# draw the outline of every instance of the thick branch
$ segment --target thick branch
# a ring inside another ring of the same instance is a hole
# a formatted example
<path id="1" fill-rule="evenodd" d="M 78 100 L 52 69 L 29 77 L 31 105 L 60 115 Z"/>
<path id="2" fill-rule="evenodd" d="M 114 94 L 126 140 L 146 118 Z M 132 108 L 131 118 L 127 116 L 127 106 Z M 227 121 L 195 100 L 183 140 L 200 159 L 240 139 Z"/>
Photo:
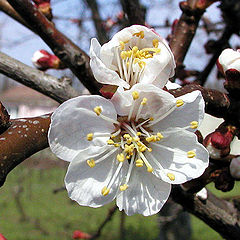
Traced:
<path id="1" fill-rule="evenodd" d="M 197 0 L 187 0 L 189 1 L 182 2 L 180 3 L 180 7 L 183 12 L 174 31 L 173 36 L 171 37 L 169 45 L 174 55 L 177 67 L 176 71 L 183 66 L 183 62 L 190 45 L 195 34 L 199 23 L 199 21 L 205 10 L 203 9 L 199 9 L 197 6 Z"/>
<path id="2" fill-rule="evenodd" d="M 9 16 L 11 17 L 28 28 L 34 32 L 34 29 L 29 26 L 21 17 L 12 7 L 6 0 L 0 0 L 0 10 L 1 10 Z"/>
<path id="3" fill-rule="evenodd" d="M 176 97 L 178 97 L 187 93 L 189 93 L 195 90 L 197 90 L 201 91 L 203 97 L 205 102 L 205 109 L 206 113 L 208 113 L 216 117 L 225 117 L 228 113 L 230 110 L 230 102 L 228 98 L 227 94 L 223 93 L 219 91 L 205 88 L 197 84 L 188 84 L 181 88 L 170 90 L 168 91 Z"/>
<path id="4" fill-rule="evenodd" d="M 107 33 L 103 26 L 103 23 L 99 13 L 98 6 L 96 0 L 85 0 L 91 10 L 92 14 L 92 18 L 94 23 L 98 38 L 99 42 L 102 44 L 106 43 L 109 39 L 107 35 Z"/>
<path id="5" fill-rule="evenodd" d="M 50 114 L 38 117 L 12 120 L 10 121 L 11 125 L 5 132 L 0 135 L 0 186 L 2 186 L 5 181 L 7 174 L 19 164 L 27 158 L 33 154 L 49 146 L 48 145 L 47 134 L 50 122 Z"/>
<path id="6" fill-rule="evenodd" d="M 61 103 L 71 98 L 75 97 L 79 95 L 70 85 L 69 82 L 63 79 L 58 79 L 41 71 L 37 70 L 26 65 L 10 57 L 5 54 L 0 52 L 0 73 L 1 73 L 21 83 L 42 93 Z"/>
<path id="7" fill-rule="evenodd" d="M 188 211 L 196 216 L 202 220 L 220 234 L 226 239 L 230 240 L 234 239 L 238 239 L 240 234 L 240 227 L 239 214 L 238 210 L 234 205 L 234 204 L 225 200 L 218 198 L 208 191 L 208 198 L 204 201 L 202 201 L 195 196 L 187 193 L 182 190 L 179 186 L 175 186 L 172 191 L 172 196 L 174 201 L 180 204 Z"/>
<path id="8" fill-rule="evenodd" d="M 122 8 L 123 6 L 123 11 L 127 14 L 129 22 L 129 26 L 130 25 L 136 24 L 145 25 L 145 15 L 143 7 L 142 8 L 138 0 L 130 0 L 132 1 L 126 0 L 121 0 Z"/>
<path id="9" fill-rule="evenodd" d="M 48 45 L 52 50 L 72 71 L 79 79 L 92 94 L 99 94 L 100 85 L 95 79 L 91 71 L 89 63 L 89 56 L 69 39 L 54 27 L 53 23 L 49 22 L 46 17 L 41 14 L 28 0 L 7 0 L 18 13 L 31 27 L 35 29 L 37 33 Z"/>

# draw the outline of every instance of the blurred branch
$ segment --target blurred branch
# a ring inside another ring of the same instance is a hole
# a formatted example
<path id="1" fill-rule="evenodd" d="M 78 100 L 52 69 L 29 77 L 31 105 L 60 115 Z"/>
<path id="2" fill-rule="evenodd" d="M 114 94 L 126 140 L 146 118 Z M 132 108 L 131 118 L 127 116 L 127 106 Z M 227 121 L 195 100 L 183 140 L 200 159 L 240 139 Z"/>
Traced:
<path id="1" fill-rule="evenodd" d="M 201 200 L 194 195 L 186 192 L 182 190 L 180 186 L 174 185 L 171 195 L 174 201 L 180 204 L 188 211 L 194 215 L 202 220 L 216 231 L 225 239 L 231 240 L 234 239 L 238 239 L 240 234 L 240 224 L 238 208 L 232 203 L 222 199 L 218 198 L 214 195 L 211 192 L 207 191 L 208 196 L 206 200 Z"/>
<path id="2" fill-rule="evenodd" d="M 178 76 L 178 69 L 183 67 L 183 62 L 195 34 L 198 27 L 199 21 L 205 11 L 205 9 L 200 9 L 198 6 L 198 0 L 186 0 L 188 1 L 180 2 L 180 7 L 182 11 L 182 14 L 172 35 L 169 43 L 170 47 L 173 52 L 175 59 L 177 67 L 176 70 L 176 76 Z"/>
<path id="3" fill-rule="evenodd" d="M 52 50 L 72 71 L 85 86 L 92 94 L 99 94 L 99 90 L 101 86 L 95 79 L 91 71 L 89 63 L 89 56 L 69 39 L 55 28 L 54 24 L 48 21 L 46 17 L 39 12 L 28 0 L 7 0 L 11 5 L 17 12 L 29 25 L 35 29 L 37 33 L 46 43 Z"/>
<path id="4" fill-rule="evenodd" d="M 61 103 L 71 98 L 75 97 L 79 95 L 76 90 L 72 88 L 69 82 L 63 79 L 57 79 L 57 78 L 38 70 L 28 66 L 16 60 L 1 52 L 0 53 L 0 73 L 1 73 L 21 83 L 42 93 Z"/>
<path id="5" fill-rule="evenodd" d="M 195 90 L 197 90 L 201 91 L 203 97 L 205 102 L 205 112 L 210 114 L 216 117 L 221 117 L 221 118 L 225 116 L 229 113 L 230 115 L 230 101 L 227 94 L 223 93 L 219 91 L 205 88 L 197 84 L 189 84 L 177 89 L 170 90 L 168 91 L 176 97 L 178 97 L 187 93 L 189 93 Z"/>
<path id="6" fill-rule="evenodd" d="M 19 164 L 27 158 L 33 154 L 47 147 L 48 147 L 47 133 L 50 123 L 50 114 L 32 118 L 26 118 L 20 119 L 10 120 L 10 127 L 4 132 L 0 136 L 0 187 L 4 184 L 7 174 L 12 170 Z"/>
<path id="7" fill-rule="evenodd" d="M 105 219 L 99 227 L 96 233 L 93 235 L 92 236 L 90 239 L 94 239 L 98 238 L 101 234 L 102 231 L 104 227 L 112 218 L 112 217 L 118 208 L 115 204 L 113 207 L 108 210 L 108 213 Z"/>
<path id="8" fill-rule="evenodd" d="M 26 27 L 30 29 L 31 31 L 35 32 L 35 30 L 28 25 L 21 17 L 12 7 L 7 1 L 8 0 L 0 0 L 0 10 L 7 14 L 7 15 L 11 17 L 17 21 L 22 24 Z"/>
<path id="9" fill-rule="evenodd" d="M 223 50 L 224 49 L 225 49 L 228 44 L 229 40 L 231 37 L 233 33 L 232 28 L 230 28 L 227 26 L 224 31 L 222 36 L 221 37 L 218 41 L 216 41 L 214 45 L 216 46 L 214 50 L 215 50 L 212 57 L 207 65 L 204 69 L 198 76 L 195 81 L 197 83 L 201 85 L 203 85 L 206 81 L 211 71 L 215 65 L 218 58 Z"/>
<path id="10" fill-rule="evenodd" d="M 101 44 L 101 45 L 105 43 L 109 40 L 109 38 L 106 31 L 103 26 L 103 22 L 100 16 L 98 8 L 98 4 L 97 4 L 96 0 L 85 0 L 90 9 L 92 13 L 92 17 L 95 27 L 97 34 L 98 39 Z"/>
<path id="11" fill-rule="evenodd" d="M 145 25 L 145 13 L 144 8 L 140 5 L 139 0 L 130 0 L 132 1 L 126 0 L 122 0 L 120 1 L 124 12 L 126 13 L 128 17 L 129 25 L 137 24 L 141 25 Z"/>

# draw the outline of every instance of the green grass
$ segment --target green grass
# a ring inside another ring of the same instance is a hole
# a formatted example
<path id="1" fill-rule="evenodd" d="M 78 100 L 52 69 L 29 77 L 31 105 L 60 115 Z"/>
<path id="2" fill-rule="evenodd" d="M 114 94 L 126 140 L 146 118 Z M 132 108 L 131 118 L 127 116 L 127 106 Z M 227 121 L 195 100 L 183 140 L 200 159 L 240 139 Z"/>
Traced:
<path id="1" fill-rule="evenodd" d="M 90 233 L 94 233 L 97 229 L 99 225 L 105 218 L 110 207 L 113 206 L 113 203 L 98 209 L 94 209 L 86 207 L 82 207 L 70 200 L 67 195 L 66 191 L 62 191 L 56 194 L 53 193 L 53 190 L 62 186 L 65 173 L 65 169 L 55 168 L 43 170 L 26 168 L 26 166 L 20 166 L 13 170 L 9 175 L 5 184 L 0 190 L 0 231 L 9 240 L 51 240 L 58 239 L 56 240 L 70 239 L 74 230 L 78 229 Z M 136 215 L 125 218 L 125 224 L 126 240 L 130 239 L 143 240 L 148 239 L 152 240 L 157 239 L 158 231 L 157 215 L 149 217 L 144 217 L 140 215 Z M 198 219 L 192 216 L 193 230 L 193 240 L 199 240 L 204 239 L 212 240 L 221 239 L 221 237 Z M 100 239 L 108 240 L 119 239 L 120 213 L 118 210 L 110 222 L 106 225 Z M 16 193 L 20 188 L 18 187 L 22 187 L 22 192 L 16 198 Z M 20 204 L 24 210 L 22 213 L 17 204 L 19 198 Z M 238 194 L 236 189 L 229 194 Z M 26 218 L 24 220 L 24 213 Z"/>

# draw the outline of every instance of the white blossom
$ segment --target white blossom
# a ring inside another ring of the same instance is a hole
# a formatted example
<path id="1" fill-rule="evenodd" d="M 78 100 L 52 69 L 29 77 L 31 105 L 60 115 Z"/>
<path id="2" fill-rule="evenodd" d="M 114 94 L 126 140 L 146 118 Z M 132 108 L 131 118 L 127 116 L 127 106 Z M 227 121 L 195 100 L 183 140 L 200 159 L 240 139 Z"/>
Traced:
<path id="1" fill-rule="evenodd" d="M 218 59 L 218 65 L 221 71 L 224 73 L 228 70 L 230 69 L 234 69 L 238 71 L 240 71 L 240 50 L 235 51 L 235 50 L 229 48 L 224 50 L 223 50 L 221 54 Z"/>
<path id="2" fill-rule="evenodd" d="M 204 102 L 200 92 L 196 91 L 176 98 L 169 93 L 152 85 L 137 84 L 123 93 L 117 91 L 111 100 L 98 96 L 82 96 L 66 101 L 53 113 L 49 133 L 49 143 L 52 151 L 59 157 L 70 162 L 65 179 L 66 188 L 71 199 L 76 201 L 82 206 L 99 207 L 112 201 L 116 198 L 116 202 L 120 210 L 124 210 L 129 215 L 139 213 L 147 216 L 157 213 L 167 200 L 171 189 L 171 184 L 180 184 L 200 176 L 208 165 L 208 152 L 198 141 L 194 132 L 202 120 L 204 112 Z"/>
<path id="3" fill-rule="evenodd" d="M 120 86 L 128 89 L 136 83 L 144 83 L 148 84 L 151 83 L 161 88 L 167 83 L 168 79 L 174 75 L 175 64 L 173 55 L 165 40 L 152 30 L 146 27 L 138 25 L 133 25 L 133 26 L 126 28 L 115 34 L 111 40 L 102 46 L 99 43 L 94 37 L 91 41 L 90 54 L 90 66 L 97 81 L 104 84 L 108 84 Z"/>

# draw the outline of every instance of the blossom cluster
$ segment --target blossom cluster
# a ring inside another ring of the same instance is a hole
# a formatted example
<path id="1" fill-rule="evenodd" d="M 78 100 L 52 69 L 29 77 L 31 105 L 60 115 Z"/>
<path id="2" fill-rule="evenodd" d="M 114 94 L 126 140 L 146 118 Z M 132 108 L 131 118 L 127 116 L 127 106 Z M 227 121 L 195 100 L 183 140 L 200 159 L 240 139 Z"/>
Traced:
<path id="1" fill-rule="evenodd" d="M 198 142 L 194 131 L 196 131 L 204 116 L 204 102 L 200 92 L 195 91 L 176 98 L 166 90 L 177 86 L 167 81 L 174 75 L 175 64 L 173 54 L 164 39 L 147 27 L 135 25 L 117 32 L 108 43 L 101 46 L 96 39 L 92 39 L 90 50 L 90 65 L 96 80 L 103 84 L 116 85 L 117 89 L 110 100 L 100 96 L 80 96 L 65 102 L 53 113 L 49 134 L 49 143 L 52 151 L 60 158 L 70 162 L 65 179 L 66 188 L 71 199 L 84 206 L 99 207 L 116 199 L 116 204 L 129 215 L 139 213 L 145 216 L 157 213 L 168 199 L 172 184 L 181 184 L 194 178 L 201 176 L 208 164 L 208 151 Z"/>

